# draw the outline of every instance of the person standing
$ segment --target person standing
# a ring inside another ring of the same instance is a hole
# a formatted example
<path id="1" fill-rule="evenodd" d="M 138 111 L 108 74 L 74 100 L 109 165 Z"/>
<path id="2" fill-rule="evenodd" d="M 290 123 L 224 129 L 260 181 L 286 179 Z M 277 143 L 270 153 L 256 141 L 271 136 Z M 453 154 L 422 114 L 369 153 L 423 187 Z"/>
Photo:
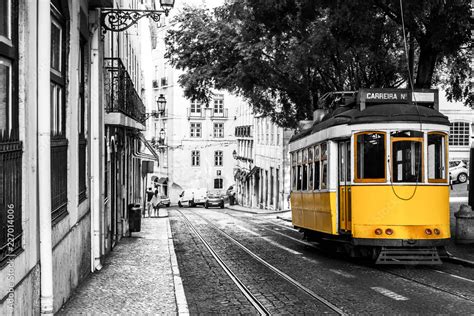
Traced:
<path id="1" fill-rule="evenodd" d="M 152 189 L 153 188 L 149 187 L 146 192 L 146 211 L 144 215 L 144 217 L 150 217 L 150 213 L 151 211 L 152 205 L 151 201 L 154 194 Z"/>
<path id="2" fill-rule="evenodd" d="M 158 190 L 155 190 L 155 191 L 151 199 L 151 203 L 153 208 L 153 217 L 158 217 L 159 213 L 159 209 L 160 199 L 158 194 Z"/>

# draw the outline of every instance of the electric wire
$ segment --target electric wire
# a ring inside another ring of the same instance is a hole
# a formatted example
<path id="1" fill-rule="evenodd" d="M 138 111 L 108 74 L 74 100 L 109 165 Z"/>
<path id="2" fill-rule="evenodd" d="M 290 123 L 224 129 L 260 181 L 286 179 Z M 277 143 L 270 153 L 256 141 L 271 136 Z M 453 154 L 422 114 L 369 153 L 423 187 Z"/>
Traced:
<path id="1" fill-rule="evenodd" d="M 403 0 L 400 0 L 400 13 L 401 17 L 404 48 L 407 66 L 408 75 L 408 79 L 411 92 L 412 100 L 414 102 L 416 111 L 417 111 L 419 124 L 420 125 L 419 129 L 423 134 L 422 126 L 421 117 L 416 99 L 414 92 L 414 87 L 411 70 L 410 70 L 408 50 L 406 35 L 404 18 L 403 9 Z M 398 199 L 406 201 L 411 200 L 416 194 L 419 183 L 418 171 L 420 170 L 420 164 L 416 158 L 416 152 L 415 154 L 415 172 L 417 173 L 415 187 L 412 193 L 408 198 L 402 197 L 396 192 L 393 182 L 393 172 L 390 159 L 389 159 L 388 163 L 389 167 L 391 188 L 393 193 Z M 422 141 L 421 154 L 424 149 L 423 143 Z M 422 153 L 420 156 L 420 160 L 424 159 Z M 423 176 L 423 173 L 421 169 L 421 176 Z M 421 165 L 424 163 L 421 161 Z M 393 156 L 391 158 L 393 161 Z"/>

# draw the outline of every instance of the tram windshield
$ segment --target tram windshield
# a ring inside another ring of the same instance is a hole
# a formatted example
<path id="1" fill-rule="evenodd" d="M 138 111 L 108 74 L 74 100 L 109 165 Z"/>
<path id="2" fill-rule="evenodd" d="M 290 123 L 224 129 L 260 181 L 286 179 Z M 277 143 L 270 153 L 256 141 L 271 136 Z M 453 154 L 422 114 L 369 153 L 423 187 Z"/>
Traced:
<path id="1" fill-rule="evenodd" d="M 422 182 L 422 138 L 412 137 L 392 137 L 392 182 Z"/>
<path id="2" fill-rule="evenodd" d="M 428 178 L 430 182 L 446 182 L 447 178 L 446 165 L 446 135 L 439 133 L 428 133 L 428 150 L 427 154 L 428 162 L 427 170 L 428 174 Z"/>
<path id="3" fill-rule="evenodd" d="M 356 135 L 356 177 L 355 182 L 380 182 L 385 181 L 385 133 L 371 132 L 365 132 Z"/>

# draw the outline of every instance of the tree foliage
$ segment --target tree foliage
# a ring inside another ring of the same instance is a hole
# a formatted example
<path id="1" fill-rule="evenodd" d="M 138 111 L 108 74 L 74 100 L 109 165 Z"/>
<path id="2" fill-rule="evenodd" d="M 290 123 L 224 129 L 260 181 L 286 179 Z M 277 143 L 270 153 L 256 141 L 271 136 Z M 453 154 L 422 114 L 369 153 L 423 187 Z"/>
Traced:
<path id="1" fill-rule="evenodd" d="M 404 0 L 402 16 L 399 0 L 359 0 L 353 1 L 331 0 L 269 0 L 265 1 L 235 0 L 213 10 L 187 7 L 176 17 L 177 27 L 169 31 L 166 38 L 167 56 L 173 66 L 184 71 L 179 80 L 188 98 L 207 103 L 212 96 L 213 89 L 224 89 L 242 96 L 252 105 L 254 111 L 270 117 L 281 126 L 294 126 L 299 120 L 310 119 L 321 94 L 330 91 L 353 90 L 360 88 L 409 86 L 410 73 L 415 88 L 429 88 L 440 82 L 446 84 L 451 98 L 455 100 L 466 98 L 469 92 L 467 46 L 470 34 L 469 1 Z M 407 47 L 406 53 L 402 25 L 403 16 Z"/>

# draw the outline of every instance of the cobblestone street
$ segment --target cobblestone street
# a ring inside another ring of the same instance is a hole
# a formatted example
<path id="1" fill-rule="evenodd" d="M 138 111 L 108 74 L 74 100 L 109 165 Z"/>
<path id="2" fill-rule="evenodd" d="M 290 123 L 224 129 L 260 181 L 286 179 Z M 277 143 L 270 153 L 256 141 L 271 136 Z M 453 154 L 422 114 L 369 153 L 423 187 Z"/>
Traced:
<path id="1" fill-rule="evenodd" d="M 167 217 L 142 219 L 142 228 L 140 233 L 133 233 L 133 237 L 123 239 L 105 261 L 103 268 L 99 271 L 90 275 L 88 279 L 73 293 L 72 297 L 60 311 L 58 315 L 75 314 L 143 314 L 147 313 L 162 314 L 178 314 L 178 306 L 176 296 L 180 302 L 185 298 L 179 294 L 175 295 L 175 289 L 174 278 L 179 282 L 179 276 L 173 274 L 173 264 L 174 252 L 172 240 L 170 239 L 169 222 Z M 180 305 L 185 309 L 185 305 Z"/>

